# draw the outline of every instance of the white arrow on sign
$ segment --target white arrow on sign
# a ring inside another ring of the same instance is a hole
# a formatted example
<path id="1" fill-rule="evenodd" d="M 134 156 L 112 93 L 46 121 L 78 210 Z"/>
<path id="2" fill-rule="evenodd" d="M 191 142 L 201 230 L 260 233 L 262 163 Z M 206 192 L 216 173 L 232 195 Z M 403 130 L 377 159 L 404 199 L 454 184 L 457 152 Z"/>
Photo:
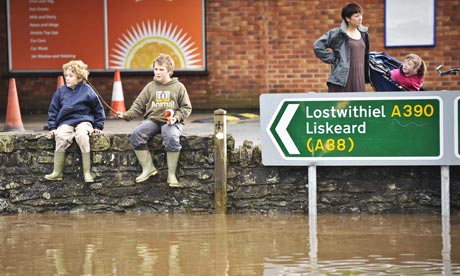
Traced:
<path id="1" fill-rule="evenodd" d="M 299 150 L 298 149 L 295 145 L 290 135 L 287 130 L 287 128 L 291 121 L 299 105 L 300 104 L 288 104 L 278 124 L 275 129 L 275 130 L 283 142 L 289 154 L 300 154 Z"/>

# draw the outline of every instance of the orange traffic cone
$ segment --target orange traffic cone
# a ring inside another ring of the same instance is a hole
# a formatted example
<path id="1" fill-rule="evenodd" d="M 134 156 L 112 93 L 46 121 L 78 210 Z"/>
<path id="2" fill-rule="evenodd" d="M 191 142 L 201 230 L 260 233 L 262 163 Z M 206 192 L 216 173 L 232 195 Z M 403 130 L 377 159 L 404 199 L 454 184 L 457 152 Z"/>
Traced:
<path id="1" fill-rule="evenodd" d="M 19 104 L 17 92 L 15 78 L 10 78 L 9 84 L 9 88 L 6 115 L 6 121 L 5 126 L 3 131 L 24 131 L 20 109 Z"/>
<path id="2" fill-rule="evenodd" d="M 111 108 L 117 112 L 126 112 L 126 108 L 125 106 L 123 92 L 121 80 L 120 73 L 119 69 L 116 69 L 115 71 L 113 87 L 113 92 L 112 97 Z M 109 114 L 109 118 L 116 118 L 116 116 L 115 112 L 111 110 Z"/>
<path id="3" fill-rule="evenodd" d="M 60 88 L 60 87 L 64 85 L 64 79 L 62 75 L 61 75 L 57 77 L 57 85 L 56 90 Z"/>
<path id="4" fill-rule="evenodd" d="M 60 75 L 57 77 L 57 81 L 56 90 L 57 90 L 64 85 L 64 79 L 62 75 Z M 49 130 L 48 127 L 48 125 L 44 125 L 43 128 L 43 130 Z"/>

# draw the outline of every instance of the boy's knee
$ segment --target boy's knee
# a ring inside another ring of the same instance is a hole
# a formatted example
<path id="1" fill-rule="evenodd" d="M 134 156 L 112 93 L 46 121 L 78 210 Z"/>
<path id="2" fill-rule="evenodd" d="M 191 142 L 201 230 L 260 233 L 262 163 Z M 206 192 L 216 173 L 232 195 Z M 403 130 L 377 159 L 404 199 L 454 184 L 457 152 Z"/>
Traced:
<path id="1" fill-rule="evenodd" d="M 78 139 L 90 138 L 89 137 L 89 133 L 86 131 L 76 131 L 75 136 Z"/>
<path id="2" fill-rule="evenodd" d="M 89 133 L 86 131 L 77 131 L 75 135 L 75 140 L 79 143 L 89 141 Z"/>
<path id="3" fill-rule="evenodd" d="M 181 150 L 181 146 L 179 137 L 175 136 L 166 136 L 164 137 L 163 138 L 163 144 L 165 148 L 165 151 L 170 152 L 176 152 Z"/>
<path id="4" fill-rule="evenodd" d="M 148 140 L 144 137 L 138 133 L 135 133 L 133 132 L 129 139 L 130 140 L 130 144 L 133 150 L 141 150 L 148 149 Z"/>

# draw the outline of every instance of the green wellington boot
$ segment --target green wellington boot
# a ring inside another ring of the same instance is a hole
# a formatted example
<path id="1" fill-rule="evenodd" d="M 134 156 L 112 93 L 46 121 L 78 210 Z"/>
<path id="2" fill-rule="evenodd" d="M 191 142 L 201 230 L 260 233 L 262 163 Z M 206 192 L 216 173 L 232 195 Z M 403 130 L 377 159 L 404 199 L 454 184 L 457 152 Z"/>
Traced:
<path id="1" fill-rule="evenodd" d="M 147 180 L 151 176 L 157 175 L 157 171 L 153 164 L 151 156 L 149 150 L 136 150 L 134 151 L 137 157 L 142 168 L 142 173 L 136 178 L 136 182 L 143 182 Z"/>
<path id="2" fill-rule="evenodd" d="M 87 153 L 81 153 L 82 155 L 82 163 L 84 180 L 85 182 L 90 183 L 94 182 L 94 179 L 91 170 L 91 157 L 89 152 Z"/>
<path id="3" fill-rule="evenodd" d="M 167 152 L 167 159 L 168 173 L 168 177 L 167 181 L 170 187 L 181 187 L 176 177 L 176 171 L 179 158 L 180 152 Z"/>
<path id="4" fill-rule="evenodd" d="M 54 159 L 54 168 L 52 173 L 50 174 L 45 175 L 45 179 L 52 181 L 58 181 L 62 180 L 63 176 L 63 171 L 65 160 L 65 152 L 55 152 Z"/>

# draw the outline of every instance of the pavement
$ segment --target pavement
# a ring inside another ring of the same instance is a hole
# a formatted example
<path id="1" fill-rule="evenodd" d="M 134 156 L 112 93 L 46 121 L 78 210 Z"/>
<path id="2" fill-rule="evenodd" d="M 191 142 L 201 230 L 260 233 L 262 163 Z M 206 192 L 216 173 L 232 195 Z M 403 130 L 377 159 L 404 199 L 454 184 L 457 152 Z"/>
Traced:
<path id="1" fill-rule="evenodd" d="M 254 145 L 260 144 L 260 123 L 258 110 L 251 110 L 249 111 L 239 111 L 231 112 L 227 111 L 227 133 L 232 135 L 235 140 L 235 147 L 240 147 L 245 140 L 252 141 Z M 214 110 L 194 110 L 187 120 L 183 131 L 183 135 L 192 135 L 205 136 L 214 134 Z M 47 114 L 39 114 L 29 115 L 21 115 L 24 132 L 28 132 L 47 133 Z M 114 119 L 107 119 L 105 123 L 104 132 L 121 133 L 129 133 L 138 125 L 142 118 L 138 118 L 128 122 L 116 118 Z M 0 117 L 0 132 L 4 130 L 6 122 L 6 116 L 2 114 Z M 18 122 L 10 122 L 10 124 L 18 124 Z"/>

